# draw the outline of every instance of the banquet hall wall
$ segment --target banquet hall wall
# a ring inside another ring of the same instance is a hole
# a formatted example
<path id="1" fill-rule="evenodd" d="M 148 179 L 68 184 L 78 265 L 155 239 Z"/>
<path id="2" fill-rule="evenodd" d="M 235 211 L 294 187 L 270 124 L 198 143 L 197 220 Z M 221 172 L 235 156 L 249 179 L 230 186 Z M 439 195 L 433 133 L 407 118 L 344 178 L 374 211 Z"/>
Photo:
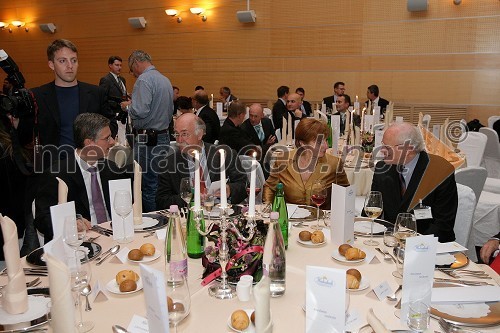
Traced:
<path id="1" fill-rule="evenodd" d="M 381 96 L 399 103 L 467 106 L 467 119 L 478 118 L 485 124 L 488 116 L 500 113 L 500 37 L 500 2 L 496 0 L 463 0 L 461 6 L 454 5 L 452 0 L 430 0 L 427 12 L 411 13 L 406 10 L 406 1 L 382 0 L 251 1 L 250 6 L 257 12 L 257 23 L 244 25 L 236 20 L 236 11 L 246 9 L 246 2 L 231 0 L 184 1 L 77 0 L 0 1 L 0 21 L 24 20 L 29 32 L 14 27 L 12 33 L 0 30 L 0 48 L 4 49 L 15 59 L 26 79 L 28 87 L 33 87 L 54 79 L 46 60 L 46 47 L 54 38 L 68 38 L 78 46 L 80 63 L 78 79 L 95 84 L 107 71 L 107 57 L 117 54 L 126 59 L 133 49 L 141 48 L 150 53 L 157 68 L 179 86 L 182 95 L 189 95 L 198 83 L 217 97 L 219 86 L 230 86 L 236 96 L 246 100 L 275 101 L 276 88 L 281 85 L 305 87 L 307 100 L 315 102 L 332 93 L 332 82 L 345 81 L 350 96 L 359 95 L 361 100 L 366 100 L 366 87 L 371 84 L 379 84 Z M 134 29 L 127 23 L 127 17 L 144 16 L 147 21 L 146 29 Z M 55 35 L 41 32 L 37 24 L 52 22 L 58 27 Z M 206 7 L 207 22 L 189 12 L 189 7 Z M 163 11 L 169 7 L 180 11 L 183 22 L 179 24 Z M 134 79 L 125 73 L 131 91 Z"/>

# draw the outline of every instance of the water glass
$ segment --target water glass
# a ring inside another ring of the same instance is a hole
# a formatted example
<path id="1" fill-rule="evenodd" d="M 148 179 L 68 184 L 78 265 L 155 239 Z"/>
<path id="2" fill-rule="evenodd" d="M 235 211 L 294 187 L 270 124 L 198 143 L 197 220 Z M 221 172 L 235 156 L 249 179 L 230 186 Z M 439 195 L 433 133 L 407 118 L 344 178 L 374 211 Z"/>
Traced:
<path id="1" fill-rule="evenodd" d="M 397 240 L 394 235 L 394 230 L 391 228 L 387 228 L 384 232 L 383 240 L 385 246 L 391 248 L 395 247 L 398 243 Z"/>
<path id="2" fill-rule="evenodd" d="M 404 258 L 405 254 L 404 249 L 399 243 L 398 245 L 395 249 L 394 254 L 395 252 L 396 265 L 396 269 L 398 270 L 391 272 L 394 277 L 402 279 L 403 277 Z"/>
<path id="3" fill-rule="evenodd" d="M 419 332 L 423 332 L 429 327 L 430 317 L 430 309 L 428 305 L 424 303 L 420 300 L 409 302 L 409 308 L 407 322 L 408 326 L 412 331 Z"/>

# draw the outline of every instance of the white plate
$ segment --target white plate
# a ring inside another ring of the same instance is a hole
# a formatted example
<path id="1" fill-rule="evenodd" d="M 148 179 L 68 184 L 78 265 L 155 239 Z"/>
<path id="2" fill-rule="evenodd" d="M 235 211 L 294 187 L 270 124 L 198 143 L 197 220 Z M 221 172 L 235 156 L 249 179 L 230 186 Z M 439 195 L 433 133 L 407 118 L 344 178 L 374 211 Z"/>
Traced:
<path id="1" fill-rule="evenodd" d="M 154 255 L 150 256 L 144 256 L 142 260 L 132 260 L 128 258 L 127 258 L 130 262 L 137 263 L 145 263 L 153 261 L 157 259 L 161 256 L 161 254 L 160 252 L 156 250 Z"/>
<path id="2" fill-rule="evenodd" d="M 338 252 L 338 249 L 334 249 L 333 253 L 332 254 L 332 258 L 340 262 L 347 263 L 357 263 L 361 262 L 365 260 L 365 258 L 356 260 L 348 260 Z M 362 250 L 364 249 L 359 248 Z M 364 252 L 366 252 L 365 250 Z"/>
<path id="3" fill-rule="evenodd" d="M 143 289 L 143 285 L 142 280 L 140 277 L 139 280 L 135 283 L 137 283 L 137 289 L 133 291 L 127 292 L 122 292 L 119 290 L 119 286 L 116 281 L 117 280 L 113 279 L 106 284 L 106 289 L 112 293 L 116 294 L 120 294 L 122 295 L 134 293 L 139 291 Z"/>
<path id="4" fill-rule="evenodd" d="M 246 329 L 241 331 L 234 328 L 231 323 L 231 314 L 229 317 L 227 321 L 227 323 L 228 327 L 232 329 L 233 331 L 241 333 L 252 333 L 256 332 L 254 324 L 253 324 L 250 319 L 252 312 L 253 314 L 254 309 L 243 309 L 247 314 L 249 318 L 249 325 Z"/>
<path id="5" fill-rule="evenodd" d="M 297 239 L 297 243 L 298 243 L 303 246 L 308 247 L 320 247 L 326 244 L 327 243 L 326 240 L 320 243 L 314 243 L 311 241 L 303 241 L 299 239 Z"/>
<path id="6" fill-rule="evenodd" d="M 210 218 L 216 218 L 220 217 L 220 208 L 216 207 L 214 207 L 210 213 Z M 209 214 L 209 212 L 205 209 L 203 209 L 205 219 L 206 218 L 208 218 Z M 235 211 L 231 208 L 228 209 L 228 214 L 229 216 L 233 214 L 234 212 Z"/>
<path id="7" fill-rule="evenodd" d="M 354 224 L 354 232 L 355 232 L 366 235 L 370 235 L 371 233 L 371 222 L 365 221 L 360 221 L 355 223 Z M 388 229 L 383 225 L 379 223 L 375 222 L 373 224 L 373 233 L 375 234 L 379 234 L 384 232 Z"/>
<path id="8" fill-rule="evenodd" d="M 142 217 L 143 223 L 141 224 L 137 224 L 139 225 L 134 224 L 134 230 L 143 230 L 146 228 L 152 227 L 160 223 L 159 221 L 153 218 L 149 217 L 144 217 L 144 216 Z"/>
<path id="9" fill-rule="evenodd" d="M 364 277 L 361 278 L 360 284 L 358 289 L 355 289 L 349 288 L 349 291 L 354 292 L 361 291 L 366 289 L 369 288 L 370 284 L 370 282 L 368 278 Z"/>

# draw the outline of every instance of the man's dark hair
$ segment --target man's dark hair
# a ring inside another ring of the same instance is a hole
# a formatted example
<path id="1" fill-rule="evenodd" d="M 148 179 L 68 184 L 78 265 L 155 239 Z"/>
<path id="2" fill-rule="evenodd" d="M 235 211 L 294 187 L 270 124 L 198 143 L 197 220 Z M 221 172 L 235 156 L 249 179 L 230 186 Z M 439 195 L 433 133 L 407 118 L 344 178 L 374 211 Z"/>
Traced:
<path id="1" fill-rule="evenodd" d="M 197 91 L 196 91 L 193 97 L 193 99 L 197 101 L 199 104 L 204 105 L 208 104 L 209 102 L 208 94 L 203 90 L 199 90 Z"/>
<path id="2" fill-rule="evenodd" d="M 111 65 L 112 64 L 117 60 L 121 62 L 122 62 L 122 58 L 119 56 L 110 56 L 108 60 L 108 65 Z"/>
<path id="3" fill-rule="evenodd" d="M 97 113 L 80 113 L 76 118 L 73 124 L 74 140 L 76 148 L 84 148 L 84 143 L 85 139 L 90 139 L 94 141 L 98 140 L 98 135 L 101 130 L 109 125 L 110 123 L 109 119 Z"/>
<path id="4" fill-rule="evenodd" d="M 173 90 L 177 90 L 180 91 L 180 89 L 176 86 L 172 86 Z"/>
<path id="5" fill-rule="evenodd" d="M 204 90 L 204 87 L 199 85 L 198 84 L 195 88 L 195 91 L 202 90 Z"/>
<path id="6" fill-rule="evenodd" d="M 369 91 L 377 97 L 379 96 L 379 87 L 376 85 L 371 85 L 366 89 Z"/>
<path id="7" fill-rule="evenodd" d="M 65 47 L 70 49 L 71 50 L 76 53 L 78 53 L 76 46 L 70 41 L 65 39 L 59 39 L 55 40 L 48 46 L 47 51 L 47 56 L 49 61 L 54 61 L 55 53 L 56 52 L 61 49 Z"/>
<path id="8" fill-rule="evenodd" d="M 335 82 L 334 87 L 334 89 L 336 89 L 341 85 L 345 85 L 345 83 L 340 81 L 339 82 Z"/>
<path id="9" fill-rule="evenodd" d="M 280 86 L 279 88 L 278 86 L 277 93 L 277 97 L 279 98 L 284 96 L 284 95 L 289 93 L 289 87 L 287 86 Z"/>
<path id="10" fill-rule="evenodd" d="M 244 103 L 240 101 L 234 101 L 229 105 L 228 110 L 228 115 L 227 113 L 228 118 L 234 118 L 244 113 L 246 113 L 246 108 Z"/>
<path id="11" fill-rule="evenodd" d="M 350 106 L 351 104 L 351 100 L 350 96 L 346 94 L 343 94 L 337 97 L 342 97 L 342 95 L 345 99 L 345 103 L 346 101 Z"/>
<path id="12" fill-rule="evenodd" d="M 298 87 L 295 92 L 297 93 L 301 92 L 299 93 L 305 94 L 305 92 L 304 88 L 300 87 Z"/>
<path id="13" fill-rule="evenodd" d="M 192 107 L 192 102 L 190 97 L 183 96 L 179 96 L 177 99 L 177 105 L 178 109 L 191 109 Z"/>
<path id="14" fill-rule="evenodd" d="M 221 89 L 223 92 L 228 94 L 229 96 L 231 93 L 231 91 L 229 87 L 222 87 Z"/>

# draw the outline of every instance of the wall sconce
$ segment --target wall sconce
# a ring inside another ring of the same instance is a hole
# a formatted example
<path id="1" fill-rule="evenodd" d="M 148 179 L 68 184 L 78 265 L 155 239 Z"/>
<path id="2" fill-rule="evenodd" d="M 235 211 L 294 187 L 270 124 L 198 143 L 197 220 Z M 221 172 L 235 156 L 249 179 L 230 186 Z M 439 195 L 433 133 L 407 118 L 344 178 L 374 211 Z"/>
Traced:
<path id="1" fill-rule="evenodd" d="M 453 0 L 453 3 L 456 5 L 460 5 L 462 1 L 463 0 Z"/>
<path id="2" fill-rule="evenodd" d="M 9 25 L 9 23 L 5 22 L 0 22 L 0 29 L 2 30 L 6 29 Z"/>
<path id="3" fill-rule="evenodd" d="M 52 23 L 43 23 L 39 24 L 39 27 L 42 32 L 54 34 L 56 29 L 56 26 Z"/>
<path id="4" fill-rule="evenodd" d="M 127 19 L 129 23 L 133 28 L 139 29 L 143 29 L 146 27 L 146 23 L 147 23 L 144 17 L 131 17 Z"/>
<path id="5" fill-rule="evenodd" d="M 19 21 L 15 20 L 17 21 L 12 21 L 11 24 L 16 27 L 19 28 L 23 27 L 25 26 L 25 22 Z M 29 31 L 29 29 L 27 26 L 24 30 L 27 32 Z M 9 28 L 9 32 L 12 32 L 11 28 L 10 30 Z"/>
<path id="6" fill-rule="evenodd" d="M 206 22 L 207 20 L 207 16 L 205 15 L 201 15 L 202 14 L 205 12 L 204 8 L 194 7 L 196 8 L 190 8 L 190 12 L 196 15 L 201 16 L 203 22 Z"/>
<path id="7" fill-rule="evenodd" d="M 181 23 L 182 22 L 182 18 L 179 16 L 178 15 L 178 11 L 175 9 L 169 9 L 165 10 L 166 14 L 172 17 L 176 17 L 177 15 L 177 20 L 176 18 L 177 23 Z"/>

